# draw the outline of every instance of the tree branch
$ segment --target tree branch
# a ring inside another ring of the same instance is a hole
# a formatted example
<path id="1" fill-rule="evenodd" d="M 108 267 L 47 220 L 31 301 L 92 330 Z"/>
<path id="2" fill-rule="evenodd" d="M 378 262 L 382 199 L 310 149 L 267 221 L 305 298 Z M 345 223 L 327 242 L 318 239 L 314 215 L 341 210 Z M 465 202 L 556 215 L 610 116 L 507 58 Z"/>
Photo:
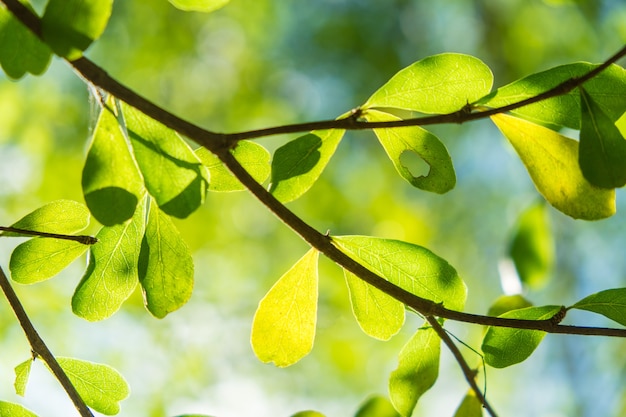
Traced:
<path id="1" fill-rule="evenodd" d="M 85 245 L 92 245 L 98 242 L 98 239 L 94 237 L 86 235 L 69 235 L 35 231 L 25 229 L 10 227 L 0 226 L 0 231 L 2 231 L 19 234 L 20 235 L 25 235 L 43 237 L 51 238 L 74 241 L 81 243 Z M 0 238 L 2 235 L 0 233 Z"/>
<path id="2" fill-rule="evenodd" d="M 93 414 L 82 399 L 72 383 L 54 356 L 36 330 L 24 309 L 2 268 L 0 268 L 0 285 L 28 340 L 35 357 L 41 357 L 46 364 L 63 387 L 82 417 L 93 417 Z"/>

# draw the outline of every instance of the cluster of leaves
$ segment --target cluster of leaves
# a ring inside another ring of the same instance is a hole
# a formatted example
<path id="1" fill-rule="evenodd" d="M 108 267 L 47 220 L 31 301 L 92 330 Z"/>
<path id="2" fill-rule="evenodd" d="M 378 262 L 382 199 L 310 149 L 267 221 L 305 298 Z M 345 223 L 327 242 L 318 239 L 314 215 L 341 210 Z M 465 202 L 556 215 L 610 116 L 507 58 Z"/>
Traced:
<path id="1" fill-rule="evenodd" d="M 128 104 L 102 96 L 100 112 L 82 174 L 85 204 L 61 200 L 45 205 L 13 224 L 11 228 L 71 235 L 87 228 L 91 215 L 102 225 L 89 252 L 87 268 L 72 297 L 73 313 L 89 321 L 102 320 L 114 314 L 140 284 L 148 312 L 160 319 L 184 305 L 192 295 L 194 271 L 191 255 L 170 217 L 185 219 L 203 204 L 207 191 L 238 191 L 246 188 L 212 153 L 202 147 L 195 150 L 175 131 Z M 490 117 L 516 151 L 540 194 L 555 208 L 575 219 L 596 220 L 615 214 L 615 189 L 626 185 L 626 140 L 626 70 L 613 64 L 597 76 L 568 93 Z M 401 112 L 442 115 L 462 111 L 467 114 L 519 102 L 588 73 L 596 66 L 586 63 L 569 64 L 532 75 L 492 91 L 493 75 L 488 66 L 477 58 L 463 54 L 449 53 L 424 58 L 397 73 L 362 105 L 338 118 L 356 117 L 367 122 L 401 121 Z M 0 63 L 8 75 L 16 79 L 28 72 L 40 75 L 47 66 L 52 52 L 73 61 L 104 31 L 112 8 L 112 0 L 50 0 L 42 17 L 42 41 L 15 19 L 10 12 L 0 7 Z M 287 367 L 308 354 L 313 347 L 317 317 L 319 249 L 312 248 L 276 282 L 259 304 L 253 323 L 251 342 L 258 359 Z M 401 241 L 365 236 L 331 236 L 332 245 L 379 276 L 414 295 L 461 312 L 466 300 L 466 286 L 454 268 L 445 260 L 423 247 Z M 233 156 L 260 184 L 269 179 L 269 192 L 283 204 L 303 196 L 321 175 L 344 136 L 345 129 L 330 129 L 308 133 L 278 148 L 273 155 L 256 143 L 241 140 L 232 149 Z M 453 164 L 443 141 L 419 125 L 393 128 L 374 127 L 374 132 L 401 177 L 419 190 L 443 194 L 453 189 L 457 180 Z M 441 338 L 429 324 L 417 330 L 399 354 L 398 368 L 391 373 L 388 392 L 395 411 L 370 411 L 389 406 L 382 399 L 365 405 L 357 416 L 394 415 L 411 416 L 419 398 L 437 381 Z M 523 282 L 532 286 L 544 283 L 552 262 L 551 241 L 544 203 L 530 208 L 521 217 L 509 251 Z M 14 251 L 9 265 L 13 281 L 29 285 L 51 278 L 89 249 L 83 243 L 41 236 L 22 243 Z M 405 305 L 346 270 L 345 278 L 355 319 L 366 334 L 383 341 L 398 333 L 405 321 Z M 536 307 L 519 295 L 499 298 L 488 314 L 504 318 L 542 320 L 558 317 L 570 308 L 592 311 L 626 326 L 626 288 L 602 291 L 565 308 L 553 305 Z M 128 395 L 128 387 L 119 374 L 107 366 L 71 359 L 57 358 L 88 405 L 107 415 L 119 412 L 118 402 Z M 487 329 L 481 346 L 486 363 L 496 368 L 506 367 L 527 359 L 539 344 L 546 332 L 494 327 Z M 170 0 L 180 9 L 209 11 L 226 4 L 225 0 Z M 456 417 L 481 415 L 480 402 L 471 391 L 457 410 Z M 406 153 L 414 153 L 430 166 L 427 175 L 415 175 L 404 161 Z M 16 391 L 23 396 L 31 360 L 17 366 Z M 562 127 L 580 131 L 578 141 L 558 133 Z M 0 412 L 12 412 L 18 405 L 0 402 Z M 300 416 L 319 414 L 304 411 Z"/>

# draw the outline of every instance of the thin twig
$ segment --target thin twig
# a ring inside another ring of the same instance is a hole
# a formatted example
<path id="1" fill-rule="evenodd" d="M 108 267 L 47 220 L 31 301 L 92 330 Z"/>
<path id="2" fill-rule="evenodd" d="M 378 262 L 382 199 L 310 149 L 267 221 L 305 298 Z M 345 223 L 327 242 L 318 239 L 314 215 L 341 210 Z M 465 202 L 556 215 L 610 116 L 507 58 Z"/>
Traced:
<path id="1" fill-rule="evenodd" d="M 93 417 L 93 414 L 82 399 L 72 383 L 54 356 L 36 330 L 24 309 L 2 268 L 0 268 L 0 285 L 28 340 L 34 356 L 39 357 L 43 360 L 63 387 L 82 417 Z"/>
<path id="2" fill-rule="evenodd" d="M 92 245 L 98 242 L 98 239 L 92 236 L 84 235 L 69 235 L 52 233 L 23 229 L 19 228 L 11 227 L 0 226 L 0 231 L 15 233 L 21 235 L 25 235 L 42 237 L 51 238 L 74 241 L 81 243 L 85 245 Z"/>
<path id="3" fill-rule="evenodd" d="M 476 371 L 472 370 L 460 351 L 449 335 L 434 316 L 426 316 L 425 318 L 441 339 L 446 345 L 455 358 L 461 369 L 469 385 L 482 405 L 492 417 L 497 417 L 497 414 L 491 405 L 490 405 L 485 396 L 478 386 L 475 379 Z"/>

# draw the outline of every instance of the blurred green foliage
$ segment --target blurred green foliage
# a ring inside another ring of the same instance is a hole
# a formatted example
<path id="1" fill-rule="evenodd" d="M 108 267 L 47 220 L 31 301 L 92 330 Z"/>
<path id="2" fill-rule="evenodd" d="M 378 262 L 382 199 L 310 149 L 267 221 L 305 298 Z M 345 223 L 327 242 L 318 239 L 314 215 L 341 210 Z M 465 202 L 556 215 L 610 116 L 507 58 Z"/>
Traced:
<path id="1" fill-rule="evenodd" d="M 101 38 L 85 53 L 128 86 L 182 117 L 214 130 L 231 132 L 308 120 L 333 118 L 364 101 L 402 67 L 435 53 L 456 52 L 476 55 L 493 69 L 496 87 L 551 66 L 582 60 L 600 63 L 626 41 L 626 5 L 621 1 L 513 0 L 502 2 L 483 0 L 358 2 L 354 0 L 321 0 L 314 2 L 235 0 L 212 14 L 182 12 L 166 1 L 131 0 L 115 2 L 110 22 Z M 175 223 L 194 255 L 196 284 L 190 303 L 160 322 L 146 314 L 138 289 L 115 317 L 92 325 L 71 314 L 70 299 L 85 263 L 64 271 L 60 277 L 33 287 L 16 288 L 39 330 L 57 354 L 84 358 L 116 367 L 130 382 L 132 396 L 122 403 L 122 415 L 162 416 L 196 412 L 224 416 L 276 416 L 314 408 L 328 416 L 351 415 L 368 393 L 386 394 L 387 379 L 402 346 L 421 323 L 413 316 L 401 334 L 384 343 L 366 337 L 351 316 L 347 290 L 340 270 L 325 260 L 320 265 L 318 326 L 313 353 L 289 369 L 276 369 L 257 362 L 248 343 L 252 318 L 258 302 L 276 280 L 308 249 L 247 193 L 209 193 L 201 210 Z M 500 293 L 497 267 L 517 217 L 537 196 L 524 168 L 500 135 L 487 121 L 461 126 L 440 126 L 433 130 L 448 148 L 458 174 L 456 190 L 443 196 L 422 193 L 400 179 L 371 132 L 349 132 L 321 178 L 306 195 L 289 206 L 319 230 L 330 230 L 333 235 L 360 234 L 404 240 L 427 247 L 451 262 L 469 286 L 468 310 L 483 313 Z M 89 137 L 96 124 L 96 106 L 83 83 L 56 57 L 43 77 L 0 81 L 0 224 L 7 225 L 44 203 L 61 198 L 82 201 L 81 178 Z M 517 416 L 558 413 L 575 416 L 619 415 L 619 396 L 626 381 L 625 341 L 547 337 L 531 361 L 513 370 L 489 372 L 489 396 L 493 403 Z M 580 223 L 550 209 L 557 251 L 554 278 L 543 291 L 526 294 L 534 303 L 567 303 L 602 289 L 625 285 L 626 263 L 618 248 L 624 248 L 623 192 L 618 192 L 618 215 L 598 223 Z M 452 415 L 467 390 L 450 358 L 443 355 L 439 382 L 418 406 L 418 415 Z M 29 350 L 4 300 L 0 304 L 0 334 L 3 352 L 0 364 L 1 385 L 10 387 L 13 367 L 29 356 Z M 66 416 L 71 405 L 49 406 L 61 396 L 53 381 L 33 370 L 27 407 L 48 416 Z M 0 239 L 0 262 L 4 267 L 19 239 Z M 292 137 L 280 136 L 258 141 L 273 151 Z M 544 400 L 531 403 L 509 395 L 518 389 Z M 477 335 L 459 327 L 458 336 L 476 347 Z M 33 2 L 41 13 L 44 1 Z"/>

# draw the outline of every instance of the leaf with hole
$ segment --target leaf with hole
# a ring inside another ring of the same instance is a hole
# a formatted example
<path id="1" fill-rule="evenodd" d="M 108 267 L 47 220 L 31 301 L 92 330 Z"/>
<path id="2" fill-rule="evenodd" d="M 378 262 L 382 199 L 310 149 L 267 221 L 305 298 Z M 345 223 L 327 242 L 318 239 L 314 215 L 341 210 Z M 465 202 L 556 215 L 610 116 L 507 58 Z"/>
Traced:
<path id="1" fill-rule="evenodd" d="M 495 108 L 518 102 L 538 95 L 570 79 L 582 76 L 598 66 L 590 63 L 579 62 L 556 67 L 521 79 L 502 87 L 480 100 L 478 104 Z M 530 120 L 543 124 L 568 127 L 574 129 L 580 129 L 581 112 L 580 93 L 575 89 L 568 93 L 515 109 L 510 112 Z M 626 110 L 626 70 L 614 64 L 584 84 L 586 90 L 614 123 Z"/>
<path id="2" fill-rule="evenodd" d="M 239 141 L 237 145 L 231 152 L 235 158 L 257 182 L 262 183 L 270 176 L 270 163 L 271 155 L 263 146 L 251 141 Z M 200 148 L 195 151 L 200 160 L 209 170 L 211 181 L 209 185 L 209 191 L 223 192 L 238 191 L 245 190 L 245 186 L 223 165 L 219 158 L 205 148 Z"/>
<path id="3" fill-rule="evenodd" d="M 429 327 L 423 327 L 418 330 L 405 345 L 400 352 L 398 366 L 390 375 L 389 386 L 390 399 L 396 410 L 404 417 L 411 416 L 419 398 L 433 386 L 438 377 L 440 353 L 440 339 L 435 331 Z"/>
<path id="4" fill-rule="evenodd" d="M 626 182 L 626 140 L 613 121 L 587 91 L 581 86 L 580 90 L 581 104 L 581 120 L 579 162 L 584 177 L 592 184 L 596 186 L 609 189 L 624 186 Z"/>
<path id="5" fill-rule="evenodd" d="M 0 417 L 37 417 L 37 415 L 23 406 L 19 404 L 4 401 L 0 401 Z"/>
<path id="6" fill-rule="evenodd" d="M 545 336 L 546 332 L 537 330 L 527 330 L 514 328 L 496 327 L 489 327 L 483 340 L 482 349 L 486 363 L 495 368 L 504 368 L 521 362 L 525 360 L 533 353 Z M 552 318 L 561 310 L 561 306 L 554 306 L 533 307 L 529 307 L 516 310 L 512 310 L 501 315 L 499 317 L 503 318 L 533 320 L 544 320 Z"/>
<path id="7" fill-rule="evenodd" d="M 561 135 L 552 130 L 512 116 L 501 114 L 491 116 L 492 120 L 513 146 L 526 167 L 535 186 L 548 202 L 562 212 L 575 219 L 596 220 L 612 216 L 615 212 L 615 190 L 601 189 L 590 184 L 583 176 L 578 163 L 578 142 Z"/>
<path id="8" fill-rule="evenodd" d="M 454 188 L 456 181 L 455 171 L 449 154 L 443 143 L 433 134 L 418 126 L 384 129 L 374 129 L 375 134 L 400 175 L 413 186 L 423 190 L 443 194 Z M 424 160 L 430 166 L 427 175 L 415 175 L 403 161 L 402 157 L 409 152 L 414 153 Z M 374 110 L 366 110 L 364 117 L 370 122 L 402 120 L 390 114 Z"/>
<path id="9" fill-rule="evenodd" d="M 145 204 L 140 202 L 133 217 L 128 222 L 110 227 L 103 227 L 97 235 L 99 243 L 91 247 L 87 269 L 72 297 L 72 309 L 76 315 L 90 321 L 97 321 L 107 318 L 116 312 L 124 301 L 131 295 L 138 282 L 138 264 L 140 248 L 145 225 Z"/>
<path id="10" fill-rule="evenodd" d="M 25 27 L 10 11 L 3 7 L 0 7 L 0 46 L 0 64 L 7 75 L 13 79 L 18 79 L 22 77 L 27 73 L 35 75 L 39 75 L 45 72 L 51 61 L 52 53 L 48 46 L 44 43 L 30 30 Z M 32 8 L 27 1 L 19 0 L 23 3 L 32 10 Z"/>
<path id="11" fill-rule="evenodd" d="M 11 255 L 9 267 L 13 281 L 23 284 L 34 284 L 51 278 L 63 270 L 77 258 L 87 251 L 88 246 L 78 242 L 51 238 L 36 237 L 25 242 L 17 246 L 14 250 Z"/>
<path id="12" fill-rule="evenodd" d="M 298 198 L 308 191 L 317 180 L 329 162 L 343 136 L 346 131 L 334 129 L 334 130 L 315 131 L 291 141 L 277 149 L 272 160 L 270 192 L 279 200 L 285 204 Z"/>
<path id="13" fill-rule="evenodd" d="M 209 12 L 216 10 L 225 6 L 231 0 L 168 0 L 171 4 L 180 9 L 186 11 Z"/>
<path id="14" fill-rule="evenodd" d="M 455 53 L 446 53 L 428 57 L 416 62 L 400 71 L 370 97 L 362 107 L 364 109 L 391 107 L 415 111 L 423 113 L 448 113 L 460 110 L 465 106 L 484 96 L 490 92 L 493 82 L 493 75 L 489 67 L 477 58 L 467 55 Z"/>
<path id="15" fill-rule="evenodd" d="M 384 292 L 368 284 L 350 272 L 344 269 L 345 278 L 349 291 L 351 305 L 353 313 L 359 325 L 364 332 L 370 336 L 380 340 L 388 340 L 402 328 L 405 318 L 405 308 L 403 304 Z"/>
<path id="16" fill-rule="evenodd" d="M 459 311 L 463 309 L 466 297 L 466 287 L 454 268 L 446 261 L 423 247 L 402 241 L 364 236 L 332 236 L 333 243 L 345 253 L 385 279 L 413 294 L 437 303 L 443 303 L 446 308 Z"/>
<path id="17" fill-rule="evenodd" d="M 608 289 L 591 295 L 577 302 L 571 308 L 590 311 L 599 314 L 603 315 L 608 318 L 619 323 L 624 326 L 626 326 L 626 288 L 617 288 L 615 289 Z"/>
<path id="18" fill-rule="evenodd" d="M 92 42 L 99 38 L 105 29 L 112 11 L 113 0 L 49 0 L 42 18 L 42 36 L 57 55 L 72 60 L 79 58 Z"/>
<path id="19" fill-rule="evenodd" d="M 317 266 L 319 253 L 315 249 L 311 249 L 288 271 L 279 279 L 260 302 L 253 320 L 251 338 L 251 343 L 256 356 L 263 362 L 273 362 L 276 366 L 285 367 L 295 363 L 305 356 L 311 351 L 314 340 L 317 316 L 318 284 L 318 275 Z"/>
<path id="20" fill-rule="evenodd" d="M 122 108 L 129 136 L 137 163 L 144 179 L 146 188 L 162 210 L 169 215 L 179 218 L 186 218 L 198 208 L 204 201 L 209 182 L 208 172 L 191 148 L 177 133 L 155 120 L 150 118 L 139 111 L 123 103 Z"/>
<path id="21" fill-rule="evenodd" d="M 532 288 L 539 288 L 546 284 L 553 265 L 555 248 L 548 217 L 546 206 L 543 202 L 534 204 L 523 212 L 518 219 L 509 249 L 509 255 L 513 261 L 521 282 Z"/>
<path id="22" fill-rule="evenodd" d="M 93 137 L 86 159 L 82 174 L 82 187 L 85 200 L 93 216 L 101 223 L 106 226 L 122 223 L 132 217 L 138 202 L 145 193 L 142 178 L 135 161 L 130 152 L 129 146 L 116 117 L 113 113 L 114 102 L 111 98 L 107 103 L 107 107 L 103 108 L 100 114 L 94 130 Z"/>
<path id="23" fill-rule="evenodd" d="M 26 391 L 26 387 L 30 376 L 30 372 L 32 367 L 33 360 L 34 359 L 30 358 L 25 361 L 21 363 L 14 368 L 15 376 L 14 386 L 16 394 L 23 397 Z"/>
<path id="24" fill-rule="evenodd" d="M 191 296 L 194 280 L 194 269 L 193 260 L 187 246 L 169 217 L 160 210 L 153 201 L 149 210 L 148 219 L 139 257 L 139 278 L 143 291 L 144 301 L 147 308 L 155 317 L 162 318 L 179 308 L 187 302 Z"/>
<path id="25" fill-rule="evenodd" d="M 129 395 L 130 391 L 128 384 L 120 373 L 110 366 L 67 357 L 57 357 L 60 366 L 65 372 L 83 400 L 89 407 L 100 413 L 107 415 L 114 415 L 119 413 L 120 409 L 119 402 L 125 399 Z"/>

